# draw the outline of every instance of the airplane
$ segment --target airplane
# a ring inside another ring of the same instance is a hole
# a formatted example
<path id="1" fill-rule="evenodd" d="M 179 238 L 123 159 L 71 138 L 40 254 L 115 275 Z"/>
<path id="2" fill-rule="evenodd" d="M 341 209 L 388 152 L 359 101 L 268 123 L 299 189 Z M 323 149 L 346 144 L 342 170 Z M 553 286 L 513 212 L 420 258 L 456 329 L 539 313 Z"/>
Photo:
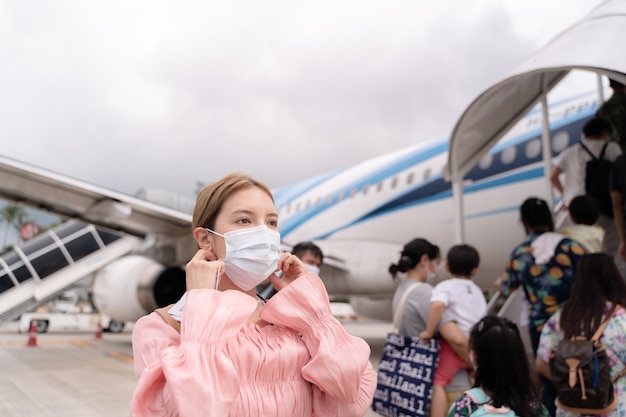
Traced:
<path id="1" fill-rule="evenodd" d="M 320 275 L 331 297 L 349 299 L 356 313 L 369 318 L 387 320 L 391 318 L 391 299 L 397 285 L 388 272 L 389 264 L 397 261 L 403 245 L 415 237 L 426 238 L 439 246 L 443 256 L 454 243 L 451 184 L 445 179 L 448 138 L 422 143 L 365 161 L 345 169 L 328 173 L 272 191 L 279 215 L 281 238 L 286 250 L 299 241 L 312 240 L 321 247 L 325 255 Z M 170 193 L 146 193 L 141 197 L 127 195 L 4 157 L 0 157 L 0 198 L 42 209 L 70 219 L 64 236 L 100 235 L 106 241 L 126 241 L 115 252 L 87 255 L 79 271 L 84 275 L 89 267 L 94 271 L 94 301 L 100 312 L 120 321 L 134 321 L 158 307 L 175 302 L 184 292 L 184 265 L 196 250 L 190 227 L 193 201 Z M 548 198 L 542 161 L 541 112 L 535 107 L 468 173 L 464 186 L 466 242 L 476 247 L 481 255 L 480 271 L 474 280 L 487 291 L 502 272 L 509 253 L 525 236 L 517 215 L 520 204 L 529 196 Z M 25 306 L 45 301 L 68 286 L 69 278 L 55 286 L 38 276 L 36 267 L 29 266 L 30 249 L 0 257 L 0 306 L 7 303 L 12 291 L 22 291 L 25 301 L 0 312 L 0 321 L 23 310 Z M 549 109 L 553 156 L 580 140 L 582 127 L 598 108 L 598 93 L 584 93 L 551 104 Z M 55 244 L 64 239 L 49 231 Z M 33 244 L 33 254 L 42 246 Z M 42 282 L 50 288 L 43 292 Z"/>

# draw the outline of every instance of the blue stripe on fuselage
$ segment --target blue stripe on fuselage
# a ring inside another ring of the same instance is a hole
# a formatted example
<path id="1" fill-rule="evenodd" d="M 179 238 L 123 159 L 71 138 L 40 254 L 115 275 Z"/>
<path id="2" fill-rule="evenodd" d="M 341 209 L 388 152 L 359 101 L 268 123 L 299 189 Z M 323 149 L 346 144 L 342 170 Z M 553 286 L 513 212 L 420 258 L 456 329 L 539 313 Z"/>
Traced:
<path id="1" fill-rule="evenodd" d="M 432 142 L 412 151 L 393 160 L 373 171 L 368 172 L 367 176 L 361 178 L 348 184 L 340 189 L 335 190 L 331 195 L 325 196 L 319 205 L 315 204 L 308 208 L 303 209 L 296 214 L 281 222 L 280 228 L 282 236 L 286 236 L 303 222 L 337 204 L 340 192 L 344 191 L 346 196 L 353 189 L 358 192 L 363 190 L 366 186 L 372 186 L 385 179 L 390 177 L 403 170 L 432 158 L 443 153 L 447 150 L 447 140 L 442 140 L 437 142 Z M 340 172 L 328 177 L 326 181 L 330 182 L 342 172 Z M 311 190 L 309 189 L 299 193 L 297 197 Z M 277 206 L 280 206 L 277 201 Z"/>
<path id="2" fill-rule="evenodd" d="M 329 178 L 333 177 L 339 173 L 343 172 L 343 170 L 339 171 L 335 171 L 328 173 L 303 181 L 292 186 L 283 187 L 276 190 L 272 190 L 272 193 L 276 206 L 279 207 L 288 202 L 293 200 L 322 183 L 326 182 Z"/>
<path id="3" fill-rule="evenodd" d="M 489 151 L 493 160 L 486 170 L 476 165 L 465 177 L 473 183 L 464 187 L 464 192 L 469 193 L 502 186 L 543 176 L 543 167 L 531 168 L 543 159 L 541 151 L 529 158 L 525 152 L 526 145 L 532 140 L 541 140 L 541 129 L 537 129 L 497 145 Z M 326 197 L 320 204 L 301 211 L 281 223 L 281 233 L 284 237 L 308 220 L 339 203 L 337 196 L 342 190 L 346 196 L 353 188 L 361 192 L 366 185 L 372 186 L 385 179 L 389 178 L 410 167 L 447 151 L 448 140 L 436 143 L 427 149 L 419 148 L 408 154 L 401 157 L 370 173 L 365 177 L 335 191 L 330 198 Z M 385 214 L 434 201 L 451 197 L 451 184 L 443 180 L 442 175 L 435 175 L 428 181 L 419 183 L 387 202 L 351 222 L 317 237 L 324 238 L 346 228 Z M 570 146 L 579 141 L 582 126 L 594 114 L 597 107 L 594 105 L 574 115 L 551 124 L 552 136 L 565 131 L 568 141 L 566 146 Z M 311 190 L 298 185 L 299 194 L 291 193 L 290 201 Z M 511 161 L 506 164 L 502 162 L 504 151 L 514 154 Z M 337 172 L 326 177 L 328 181 L 341 172 Z M 518 171 L 528 165 L 528 170 Z M 481 217 L 480 212 L 471 217 Z M 552 149 L 552 157 L 558 154 Z M 484 181 L 492 176 L 492 180 Z M 511 175 L 505 174 L 511 171 Z"/>
<path id="4" fill-rule="evenodd" d="M 451 188 L 449 183 L 440 178 L 432 182 L 433 185 L 441 185 L 442 191 L 433 194 L 427 193 L 424 197 L 422 193 L 416 194 L 409 193 L 371 212 L 366 215 L 362 216 L 347 224 L 318 236 L 314 239 L 321 239 L 326 238 L 342 230 L 360 223 L 394 212 L 441 200 L 448 199 L 452 196 Z M 468 185 L 464 187 L 464 194 L 470 194 L 476 192 L 527 181 L 543 177 L 543 167 L 536 167 L 521 172 L 517 172 L 511 175 L 495 178 L 478 183 Z M 496 212 L 499 210 L 491 210 L 467 216 L 464 219 L 479 218 Z M 421 190 L 413 190 L 416 192 Z"/>

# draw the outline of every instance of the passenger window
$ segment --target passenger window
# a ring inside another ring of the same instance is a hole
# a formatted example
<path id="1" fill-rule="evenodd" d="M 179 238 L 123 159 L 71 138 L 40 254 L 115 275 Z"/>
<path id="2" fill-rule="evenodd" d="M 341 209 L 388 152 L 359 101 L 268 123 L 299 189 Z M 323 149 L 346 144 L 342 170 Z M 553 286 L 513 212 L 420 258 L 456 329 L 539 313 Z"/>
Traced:
<path id="1" fill-rule="evenodd" d="M 479 167 L 484 170 L 488 169 L 492 164 L 493 160 L 493 155 L 490 153 L 488 153 L 483 156 L 479 162 Z"/>
<path id="2" fill-rule="evenodd" d="M 350 198 L 352 198 L 356 195 L 357 191 L 357 188 L 355 187 L 353 187 L 350 192 Z"/>
<path id="3" fill-rule="evenodd" d="M 569 146 L 569 142 L 570 138 L 568 133 L 565 131 L 560 131 L 554 135 L 552 139 L 552 150 L 557 153 L 559 153 L 564 149 Z"/>
<path id="4" fill-rule="evenodd" d="M 504 164 L 509 164 L 513 162 L 515 160 L 516 156 L 516 149 L 515 147 L 511 147 L 504 150 L 501 154 L 501 162 Z"/>
<path id="5" fill-rule="evenodd" d="M 369 185 L 367 184 L 366 183 L 363 187 L 363 195 L 367 195 L 369 189 Z"/>
<path id="6" fill-rule="evenodd" d="M 391 181 L 391 189 L 395 189 L 397 185 L 397 177 L 394 177 Z"/>
<path id="7" fill-rule="evenodd" d="M 530 159 L 532 159 L 540 155 L 541 151 L 541 141 L 538 139 L 532 139 L 526 144 L 525 151 L 525 156 Z"/>
<path id="8" fill-rule="evenodd" d="M 411 185 L 413 183 L 414 179 L 414 173 L 412 172 L 407 175 L 407 185 Z"/>
<path id="9" fill-rule="evenodd" d="M 377 186 L 377 190 L 378 192 L 382 191 L 383 187 L 383 181 L 379 181 L 381 182 L 378 182 Z"/>
<path id="10" fill-rule="evenodd" d="M 432 172 L 430 168 L 426 168 L 423 174 L 423 180 L 426 181 L 430 179 L 431 175 Z"/>

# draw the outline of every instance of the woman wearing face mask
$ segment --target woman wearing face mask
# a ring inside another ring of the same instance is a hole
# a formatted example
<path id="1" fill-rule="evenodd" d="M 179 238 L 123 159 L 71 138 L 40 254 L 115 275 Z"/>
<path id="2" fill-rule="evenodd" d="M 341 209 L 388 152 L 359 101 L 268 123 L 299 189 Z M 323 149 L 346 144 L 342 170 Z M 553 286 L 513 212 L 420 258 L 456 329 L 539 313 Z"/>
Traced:
<path id="1" fill-rule="evenodd" d="M 406 273 L 405 278 L 400 281 L 393 298 L 393 311 L 395 311 L 404 293 L 410 291 L 405 302 L 400 326 L 398 332 L 406 336 L 417 337 L 426 329 L 432 289 L 431 283 L 435 281 L 437 267 L 440 263 L 441 257 L 439 248 L 425 239 L 417 238 L 409 242 L 404 246 L 397 264 L 390 264 L 389 271 L 394 280 L 398 280 L 397 273 Z M 438 328 L 440 334 L 461 358 L 469 362 L 468 351 L 468 338 L 458 327 L 452 315 L 448 312 L 444 312 Z M 468 373 L 464 370 L 460 370 L 453 378 L 451 383 L 445 387 L 449 406 L 462 392 L 470 387 Z"/>
<path id="2" fill-rule="evenodd" d="M 304 264 L 293 255 L 281 252 L 278 219 L 271 193 L 266 186 L 244 175 L 231 174 L 202 190 L 198 197 L 192 220 L 193 234 L 199 249 L 186 266 L 187 293 L 174 307 L 161 309 L 140 319 L 133 329 L 133 350 L 138 383 L 131 404 L 131 416 L 196 416 L 200 415 L 297 417 L 324 416 L 364 416 L 371 402 L 376 382 L 376 374 L 369 361 L 370 348 L 362 339 L 348 335 L 342 325 L 332 316 L 325 287 L 316 273 L 308 273 Z M 256 297 L 254 288 L 268 277 L 279 292 L 266 303 Z M 283 278 L 277 278 L 274 271 L 282 271 Z"/>

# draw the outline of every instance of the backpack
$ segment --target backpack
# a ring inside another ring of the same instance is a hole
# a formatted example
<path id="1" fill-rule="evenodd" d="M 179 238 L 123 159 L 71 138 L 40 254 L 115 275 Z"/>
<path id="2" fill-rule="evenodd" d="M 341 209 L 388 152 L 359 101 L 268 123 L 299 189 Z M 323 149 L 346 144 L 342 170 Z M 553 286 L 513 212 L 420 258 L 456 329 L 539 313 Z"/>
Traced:
<path id="1" fill-rule="evenodd" d="M 491 405 L 491 400 L 487 395 L 482 388 L 473 388 L 465 392 L 471 401 L 479 407 L 474 412 L 469 415 L 472 417 L 487 417 L 491 416 L 496 417 L 517 417 L 514 411 L 507 407 L 502 407 L 496 408 Z"/>
<path id="2" fill-rule="evenodd" d="M 594 197 L 599 203 L 601 213 L 613 218 L 613 212 L 612 203 L 610 195 L 610 176 L 613 164 L 611 161 L 604 159 L 604 155 L 609 142 L 605 143 L 598 157 L 597 157 L 580 141 L 581 147 L 593 158 L 587 162 L 585 169 L 585 193 Z"/>
<path id="3" fill-rule="evenodd" d="M 549 363 L 552 380 L 557 392 L 557 405 L 565 410 L 581 414 L 605 414 L 616 408 L 618 404 L 618 398 L 614 393 L 613 385 L 619 377 L 623 375 L 625 371 L 612 380 L 610 374 L 610 364 L 605 348 L 599 340 L 612 315 L 621 306 L 615 305 L 612 311 L 600 325 L 591 339 L 581 336 L 575 336 L 570 339 L 561 340 L 553 350 Z"/>

